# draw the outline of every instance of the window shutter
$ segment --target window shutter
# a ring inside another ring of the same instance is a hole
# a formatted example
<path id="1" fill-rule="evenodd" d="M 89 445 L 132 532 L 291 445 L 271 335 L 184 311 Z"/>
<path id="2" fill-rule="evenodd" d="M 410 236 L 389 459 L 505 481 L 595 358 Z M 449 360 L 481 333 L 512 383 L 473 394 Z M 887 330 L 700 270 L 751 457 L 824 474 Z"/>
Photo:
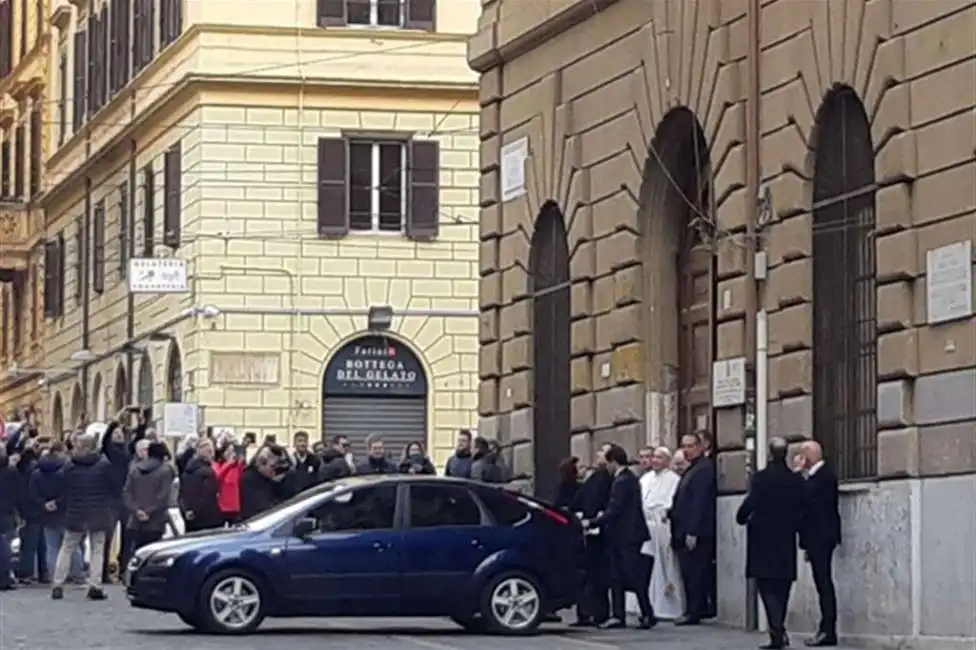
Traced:
<path id="1" fill-rule="evenodd" d="M 105 288 L 105 206 L 104 199 L 96 205 L 94 212 L 93 226 L 92 259 L 93 263 L 92 276 L 92 287 L 95 292 L 100 294 L 104 292 Z"/>
<path id="2" fill-rule="evenodd" d="M 155 238 L 155 177 L 152 163 L 148 163 L 143 170 L 143 188 L 144 192 L 143 201 L 143 256 L 147 258 L 154 258 Z"/>
<path id="3" fill-rule="evenodd" d="M 130 218 L 128 186 L 126 182 L 119 185 L 119 265 L 118 267 L 120 278 L 126 278 L 129 255 L 130 227 Z"/>
<path id="4" fill-rule="evenodd" d="M 405 27 L 409 29 L 413 29 L 429 31 L 434 31 L 435 26 L 436 4 L 436 0 L 406 0 L 406 14 Z"/>
<path id="5" fill-rule="evenodd" d="M 318 205 L 317 220 L 318 232 L 321 237 L 342 237 L 349 233 L 348 194 L 348 165 L 347 142 L 342 138 L 320 138 L 318 142 L 318 158 L 317 181 Z"/>
<path id="6" fill-rule="evenodd" d="M 85 122 L 86 109 L 87 61 L 87 33 L 83 30 L 76 32 L 74 39 L 74 63 L 73 130 L 78 131 Z"/>
<path id="7" fill-rule="evenodd" d="M 30 163 L 30 179 L 29 183 L 31 200 L 36 199 L 41 189 L 41 174 L 43 151 L 43 116 L 40 106 L 36 106 L 32 111 L 30 121 L 31 140 Z"/>
<path id="8" fill-rule="evenodd" d="M 164 162 L 164 211 L 163 224 L 164 228 L 163 239 L 163 244 L 174 249 L 179 248 L 181 243 L 181 197 L 182 193 L 181 182 L 182 173 L 181 164 L 182 149 L 181 143 L 177 142 L 166 152 Z"/>
<path id="9" fill-rule="evenodd" d="M 82 218 L 78 217 L 75 224 L 76 229 L 75 236 L 75 257 L 74 261 L 75 275 L 75 303 L 80 305 L 83 297 L 83 285 L 85 281 L 85 254 L 86 238 L 84 230 Z"/>
<path id="10" fill-rule="evenodd" d="M 318 25 L 322 27 L 339 26 L 346 26 L 346 0 L 317 0 Z"/>
<path id="11" fill-rule="evenodd" d="M 56 309 L 57 243 L 54 241 L 45 242 L 44 259 L 44 314 L 46 318 L 53 318 L 57 317 Z"/>
<path id="12" fill-rule="evenodd" d="M 431 240 L 436 238 L 439 232 L 439 144 L 435 141 L 411 141 L 408 159 L 408 209 L 406 233 L 409 238 L 420 240 Z"/>
<path id="13" fill-rule="evenodd" d="M 55 308 L 56 314 L 60 317 L 64 312 L 66 247 L 63 229 L 58 235 L 57 244 L 57 258 L 55 278 L 56 292 L 56 301 Z"/>

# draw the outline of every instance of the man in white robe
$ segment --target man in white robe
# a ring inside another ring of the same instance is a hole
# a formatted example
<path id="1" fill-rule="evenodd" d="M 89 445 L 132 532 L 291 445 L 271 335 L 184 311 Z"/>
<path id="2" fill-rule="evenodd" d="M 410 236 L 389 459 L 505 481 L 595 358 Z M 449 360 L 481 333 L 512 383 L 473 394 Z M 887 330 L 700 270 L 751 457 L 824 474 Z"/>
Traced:
<path id="1" fill-rule="evenodd" d="M 671 533 L 667 518 L 680 478 L 676 473 L 670 470 L 671 453 L 665 446 L 654 449 L 648 447 L 641 450 L 639 456 L 640 462 L 645 471 L 640 480 L 642 489 L 643 511 L 651 538 L 642 549 L 642 553 L 655 558 L 649 588 L 649 596 L 656 615 L 662 619 L 675 619 L 683 613 L 683 592 L 677 559 L 671 546 Z"/>

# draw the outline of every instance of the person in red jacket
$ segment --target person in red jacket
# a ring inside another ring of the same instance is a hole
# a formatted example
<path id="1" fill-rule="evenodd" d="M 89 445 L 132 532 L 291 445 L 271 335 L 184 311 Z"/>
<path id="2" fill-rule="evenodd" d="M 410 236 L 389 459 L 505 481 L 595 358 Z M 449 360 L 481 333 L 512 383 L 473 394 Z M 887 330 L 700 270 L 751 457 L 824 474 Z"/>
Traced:
<path id="1" fill-rule="evenodd" d="M 229 444 L 224 449 L 213 466 L 219 485 L 218 502 L 225 524 L 233 524 L 239 521 L 241 509 L 241 481 L 245 466 L 242 449 L 233 444 Z"/>

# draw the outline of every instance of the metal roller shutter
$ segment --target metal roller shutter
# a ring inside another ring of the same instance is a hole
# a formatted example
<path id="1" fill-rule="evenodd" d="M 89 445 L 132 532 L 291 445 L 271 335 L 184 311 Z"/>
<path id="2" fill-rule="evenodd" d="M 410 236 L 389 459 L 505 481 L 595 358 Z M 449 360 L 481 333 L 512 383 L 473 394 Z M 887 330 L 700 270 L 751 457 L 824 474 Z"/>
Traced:
<path id="1" fill-rule="evenodd" d="M 427 448 L 427 400 L 423 397 L 372 397 L 326 396 L 324 402 L 324 435 L 327 441 L 340 434 L 348 437 L 357 460 L 363 458 L 367 452 L 365 440 L 371 433 L 379 433 L 383 435 L 386 449 L 391 459 L 398 462 L 405 444 L 414 441 L 421 441 Z"/>

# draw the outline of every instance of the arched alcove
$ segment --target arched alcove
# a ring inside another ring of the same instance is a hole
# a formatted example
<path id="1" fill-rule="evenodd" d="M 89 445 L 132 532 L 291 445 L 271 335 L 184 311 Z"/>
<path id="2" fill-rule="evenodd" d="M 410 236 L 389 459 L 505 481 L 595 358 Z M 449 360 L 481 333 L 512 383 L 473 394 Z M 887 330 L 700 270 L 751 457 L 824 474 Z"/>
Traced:
<path id="1" fill-rule="evenodd" d="M 127 405 L 128 391 L 128 383 L 127 374 L 125 368 L 121 364 L 116 368 L 113 396 L 113 407 L 116 411 Z"/>
<path id="2" fill-rule="evenodd" d="M 183 385 L 183 368 L 180 348 L 175 342 L 171 342 L 169 348 L 167 359 L 166 388 L 167 401 L 178 403 L 183 401 L 184 386 Z"/>
<path id="3" fill-rule="evenodd" d="M 561 461 L 570 455 L 571 435 L 570 403 L 571 395 L 570 375 L 571 357 L 570 261 L 566 226 L 562 212 L 551 200 L 544 205 L 536 221 L 530 247 L 530 278 L 533 300 L 532 342 L 533 348 L 533 473 L 536 496 L 553 498 L 560 479 L 558 469 Z"/>
<path id="4" fill-rule="evenodd" d="M 851 87 L 840 85 L 828 92 L 817 113 L 814 135 L 813 222 L 813 388 L 814 434 L 842 479 L 861 479 L 875 476 L 877 464 L 877 431 L 876 408 L 877 359 L 875 226 L 875 160 L 870 124 L 862 101 Z"/>
<path id="5" fill-rule="evenodd" d="M 140 406 L 147 407 L 152 406 L 154 401 L 154 379 L 152 362 L 149 353 L 144 351 L 141 356 L 139 364 L 138 395 L 138 400 Z"/>
<path id="6" fill-rule="evenodd" d="M 322 434 L 329 439 L 345 435 L 358 458 L 366 454 L 366 438 L 373 433 L 382 433 L 387 454 L 396 459 L 408 443 L 418 441 L 427 446 L 429 382 L 422 361 L 407 344 L 395 337 L 383 334 L 365 334 L 349 341 L 339 347 L 326 364 L 322 386 Z"/>
<path id="7" fill-rule="evenodd" d="M 51 426 L 51 435 L 55 437 L 60 437 L 61 433 L 65 430 L 63 401 L 60 392 L 55 393 L 52 407 Z"/>
<path id="8" fill-rule="evenodd" d="M 73 429 L 79 426 L 85 413 L 85 404 L 80 384 L 76 383 L 73 389 L 71 401 L 71 420 L 66 428 Z"/>
<path id="9" fill-rule="evenodd" d="M 94 422 L 106 421 L 107 417 L 106 391 L 103 385 L 102 375 L 98 372 L 93 379 L 90 397 L 91 401 L 91 407 L 89 414 Z"/>
<path id="10" fill-rule="evenodd" d="M 642 309 L 642 332 L 644 344 L 646 388 L 659 413 L 675 412 L 677 417 L 647 423 L 650 443 L 676 446 L 681 434 L 711 429 L 710 381 L 713 337 L 712 325 L 714 288 L 712 243 L 714 211 L 709 147 L 701 124 L 693 112 L 685 107 L 675 107 L 661 121 L 649 146 L 642 178 L 638 215 L 641 243 L 643 304 Z"/>

